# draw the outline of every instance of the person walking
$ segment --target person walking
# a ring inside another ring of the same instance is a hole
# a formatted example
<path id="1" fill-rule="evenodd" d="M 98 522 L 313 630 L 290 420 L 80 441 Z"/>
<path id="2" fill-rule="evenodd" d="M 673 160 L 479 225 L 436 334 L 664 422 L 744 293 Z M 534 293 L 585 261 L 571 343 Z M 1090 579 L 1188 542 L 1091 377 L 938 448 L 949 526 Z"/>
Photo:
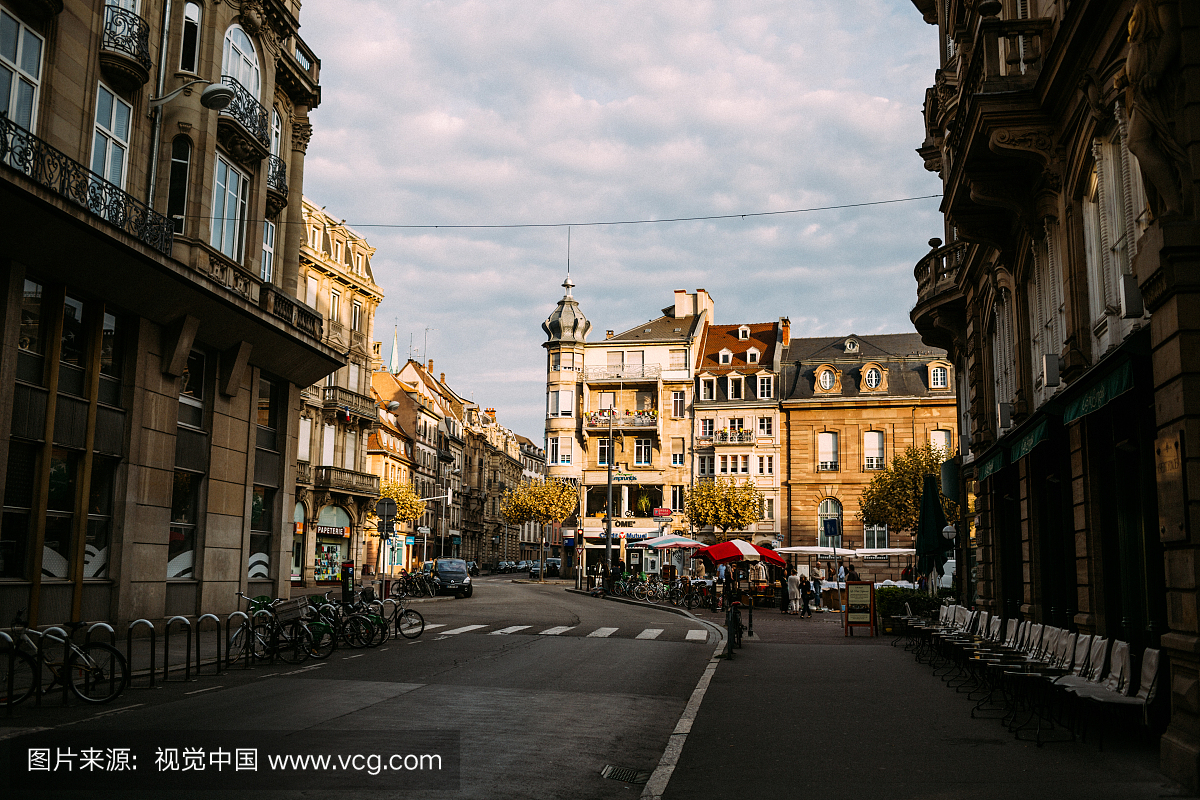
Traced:
<path id="1" fill-rule="evenodd" d="M 779 582 L 779 587 L 780 591 L 779 598 L 779 605 L 781 613 L 787 614 L 790 610 L 789 603 L 790 603 L 789 578 L 795 571 L 794 567 L 788 566 L 784 572 Z"/>
<path id="2" fill-rule="evenodd" d="M 811 582 L 811 588 L 814 598 L 814 605 L 816 608 L 820 608 L 822 604 L 822 582 L 820 570 L 817 570 L 813 575 Z"/>
<path id="3" fill-rule="evenodd" d="M 789 613 L 793 615 L 800 615 L 801 611 L 801 601 L 804 600 L 806 606 L 807 600 L 802 593 L 802 581 L 795 568 L 790 568 L 787 583 L 790 600 Z"/>
<path id="4" fill-rule="evenodd" d="M 855 566 L 851 564 L 848 572 L 847 579 L 850 581 L 862 581 L 856 570 Z"/>

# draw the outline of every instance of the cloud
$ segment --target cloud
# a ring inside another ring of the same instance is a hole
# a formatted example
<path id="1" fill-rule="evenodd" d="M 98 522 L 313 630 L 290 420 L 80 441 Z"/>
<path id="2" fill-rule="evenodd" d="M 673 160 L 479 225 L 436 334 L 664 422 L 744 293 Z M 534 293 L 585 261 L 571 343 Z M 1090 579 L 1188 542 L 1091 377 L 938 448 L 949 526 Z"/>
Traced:
<path id="1" fill-rule="evenodd" d="M 492 0 L 397 3 L 390 0 L 306 0 L 301 34 L 322 60 L 323 104 L 311 114 L 315 130 L 305 170 L 305 193 L 359 229 L 377 250 L 372 267 L 387 296 L 376 319 L 376 336 L 389 354 L 392 325 L 420 351 L 430 327 L 428 353 L 458 392 L 498 409 L 501 421 L 537 442 L 542 438 L 544 354 L 540 325 L 559 298 L 568 255 L 565 228 L 420 229 L 371 226 L 557 223 L 670 218 L 806 208 L 934 194 L 941 186 L 912 150 L 923 140 L 921 105 L 936 64 L 936 34 L 904 0 L 743 0 L 737 3 L 662 0 L 656 3 Z M 720 323 L 790 316 L 795 336 L 911 330 L 907 315 L 915 295 L 912 266 L 942 229 L 936 199 L 909 203 L 745 219 L 572 228 L 570 259 L 576 294 L 595 331 L 626 328 L 659 315 L 674 289 L 704 287 L 713 294 Z"/>

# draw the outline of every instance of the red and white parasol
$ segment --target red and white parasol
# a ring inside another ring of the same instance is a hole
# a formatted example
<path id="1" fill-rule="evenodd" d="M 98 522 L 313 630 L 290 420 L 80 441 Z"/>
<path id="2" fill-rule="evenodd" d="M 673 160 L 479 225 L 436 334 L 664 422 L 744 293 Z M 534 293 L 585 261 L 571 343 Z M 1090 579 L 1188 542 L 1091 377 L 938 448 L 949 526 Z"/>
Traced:
<path id="1" fill-rule="evenodd" d="M 717 564 L 745 561 L 761 561 L 776 566 L 785 567 L 787 562 L 772 550 L 754 545 L 738 538 L 727 541 L 699 549 L 693 554 L 693 558 L 700 557 Z"/>

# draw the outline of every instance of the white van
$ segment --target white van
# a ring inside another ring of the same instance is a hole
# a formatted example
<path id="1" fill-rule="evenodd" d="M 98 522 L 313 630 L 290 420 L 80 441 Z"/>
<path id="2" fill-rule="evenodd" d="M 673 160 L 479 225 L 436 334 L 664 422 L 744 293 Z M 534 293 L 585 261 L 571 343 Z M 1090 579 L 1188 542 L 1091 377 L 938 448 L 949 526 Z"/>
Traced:
<path id="1" fill-rule="evenodd" d="M 950 557 L 943 566 L 944 571 L 938 582 L 938 588 L 953 588 L 953 577 L 956 572 L 956 559 Z"/>

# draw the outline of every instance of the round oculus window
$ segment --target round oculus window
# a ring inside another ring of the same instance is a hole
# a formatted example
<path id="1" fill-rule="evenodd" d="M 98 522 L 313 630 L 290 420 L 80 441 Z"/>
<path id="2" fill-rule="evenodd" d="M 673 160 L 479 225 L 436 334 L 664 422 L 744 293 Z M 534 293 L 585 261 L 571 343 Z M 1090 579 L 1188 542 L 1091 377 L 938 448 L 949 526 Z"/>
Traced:
<path id="1" fill-rule="evenodd" d="M 878 388 L 881 382 L 881 373 L 879 369 L 871 368 L 866 372 L 865 381 L 867 388 L 872 389 Z"/>
<path id="2" fill-rule="evenodd" d="M 830 370 L 826 370 L 821 373 L 819 377 L 819 383 L 822 389 L 827 390 L 831 390 L 834 385 L 834 373 Z"/>

